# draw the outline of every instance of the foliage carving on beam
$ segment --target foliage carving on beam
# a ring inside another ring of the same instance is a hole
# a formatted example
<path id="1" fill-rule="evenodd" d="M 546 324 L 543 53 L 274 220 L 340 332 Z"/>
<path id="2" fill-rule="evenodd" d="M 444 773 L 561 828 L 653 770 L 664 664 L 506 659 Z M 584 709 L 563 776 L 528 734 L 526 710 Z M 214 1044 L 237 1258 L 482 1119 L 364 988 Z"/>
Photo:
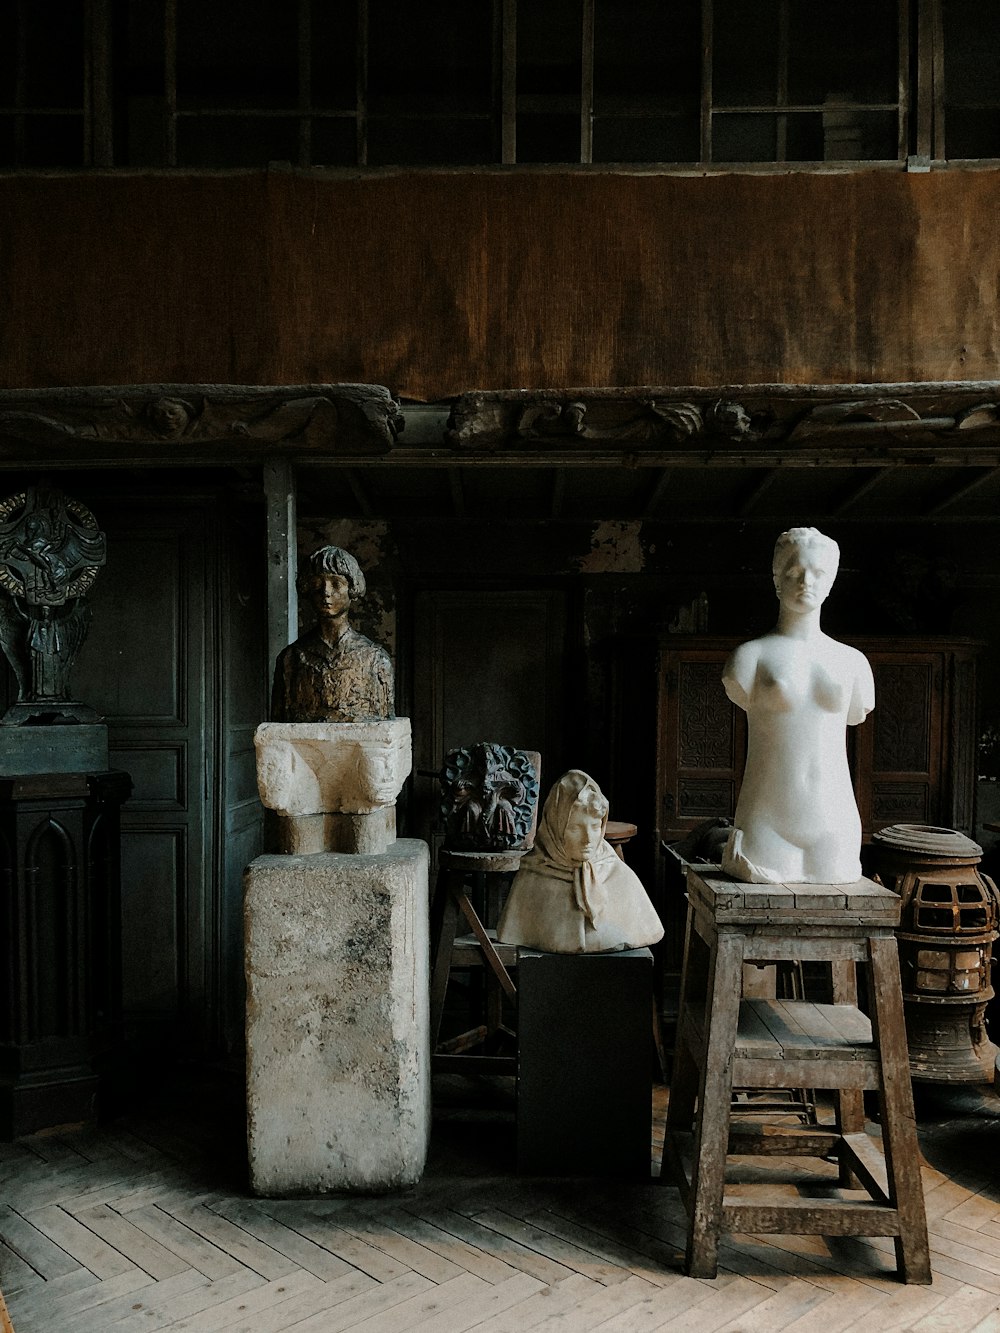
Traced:
<path id="1" fill-rule="evenodd" d="M 808 447 L 814 449 L 861 446 L 874 453 L 895 441 L 930 446 L 961 434 L 986 441 L 990 434 L 1000 436 L 1000 407 L 993 397 L 999 386 L 992 384 L 945 384 L 822 386 L 752 385 L 722 389 L 582 389 L 563 391 L 477 391 L 454 399 L 444 442 L 462 451 L 584 453 L 619 448 L 631 453 L 752 452 Z"/>
<path id="2" fill-rule="evenodd" d="M 0 394 L 0 458 L 32 444 L 61 454 L 86 456 L 102 443 L 134 445 L 137 456 L 177 453 L 216 456 L 282 452 L 360 455 L 389 453 L 404 426 L 399 403 L 387 388 L 375 385 L 335 384 L 286 387 L 255 387 L 199 385 L 156 385 L 40 391 L 16 391 Z"/>

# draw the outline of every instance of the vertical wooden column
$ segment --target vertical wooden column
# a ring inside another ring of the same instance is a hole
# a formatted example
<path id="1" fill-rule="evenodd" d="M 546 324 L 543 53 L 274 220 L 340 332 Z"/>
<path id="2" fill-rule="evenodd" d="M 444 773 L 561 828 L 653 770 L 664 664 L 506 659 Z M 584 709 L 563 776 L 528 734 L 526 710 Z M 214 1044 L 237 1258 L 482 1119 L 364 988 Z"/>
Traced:
<path id="1" fill-rule="evenodd" d="M 272 666 L 277 656 L 298 634 L 298 607 L 296 587 L 297 563 L 296 529 L 297 513 L 297 494 L 294 464 L 287 459 L 272 458 L 265 463 L 263 473 L 266 508 L 267 574 L 267 634 L 269 662 Z"/>

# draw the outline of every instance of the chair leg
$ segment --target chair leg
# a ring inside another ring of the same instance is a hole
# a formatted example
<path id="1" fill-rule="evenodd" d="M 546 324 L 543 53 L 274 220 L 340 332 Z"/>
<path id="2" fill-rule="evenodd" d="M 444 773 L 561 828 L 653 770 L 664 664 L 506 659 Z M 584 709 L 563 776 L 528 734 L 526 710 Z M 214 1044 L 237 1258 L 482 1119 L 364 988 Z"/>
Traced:
<path id="1" fill-rule="evenodd" d="M 899 1276 L 906 1283 L 930 1284 L 931 1273 L 925 1209 L 920 1172 L 920 1154 L 916 1131 L 896 941 L 891 938 L 872 938 L 869 942 L 871 986 L 871 1018 L 876 1046 L 880 1054 L 881 1074 L 880 1101 L 883 1143 L 890 1197 L 899 1214 L 900 1234 L 894 1240 Z"/>

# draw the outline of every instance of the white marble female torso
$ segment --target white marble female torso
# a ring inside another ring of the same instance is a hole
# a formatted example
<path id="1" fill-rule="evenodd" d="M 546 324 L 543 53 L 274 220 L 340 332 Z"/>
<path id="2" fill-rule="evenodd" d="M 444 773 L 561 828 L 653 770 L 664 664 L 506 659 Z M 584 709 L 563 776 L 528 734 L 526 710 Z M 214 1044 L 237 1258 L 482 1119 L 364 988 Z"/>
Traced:
<path id="1" fill-rule="evenodd" d="M 833 573 L 816 573 L 816 588 L 802 589 L 813 578 L 807 557 L 805 575 L 798 566 L 776 577 L 782 608 L 777 629 L 736 649 L 724 668 L 723 683 L 730 700 L 746 711 L 748 720 L 748 756 L 731 835 L 723 857 L 723 868 L 744 882 L 843 883 L 860 879 L 861 825 L 847 761 L 846 726 L 860 724 L 874 706 L 874 684 L 869 662 L 858 650 L 833 640 L 819 629 L 819 608 L 833 580 Z"/>

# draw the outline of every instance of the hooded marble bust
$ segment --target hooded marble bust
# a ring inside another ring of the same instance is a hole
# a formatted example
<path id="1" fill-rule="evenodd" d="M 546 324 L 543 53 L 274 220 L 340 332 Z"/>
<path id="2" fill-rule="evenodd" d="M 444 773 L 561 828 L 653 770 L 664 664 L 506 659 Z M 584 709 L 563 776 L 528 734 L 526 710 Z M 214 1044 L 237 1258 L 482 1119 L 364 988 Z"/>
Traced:
<path id="1" fill-rule="evenodd" d="M 502 942 L 558 953 L 590 953 L 643 947 L 661 939 L 664 929 L 640 881 L 604 838 L 609 803 L 596 782 L 581 770 L 570 770 L 553 786 L 545 802 L 532 849 L 522 859 L 498 925 L 497 938 Z"/>

